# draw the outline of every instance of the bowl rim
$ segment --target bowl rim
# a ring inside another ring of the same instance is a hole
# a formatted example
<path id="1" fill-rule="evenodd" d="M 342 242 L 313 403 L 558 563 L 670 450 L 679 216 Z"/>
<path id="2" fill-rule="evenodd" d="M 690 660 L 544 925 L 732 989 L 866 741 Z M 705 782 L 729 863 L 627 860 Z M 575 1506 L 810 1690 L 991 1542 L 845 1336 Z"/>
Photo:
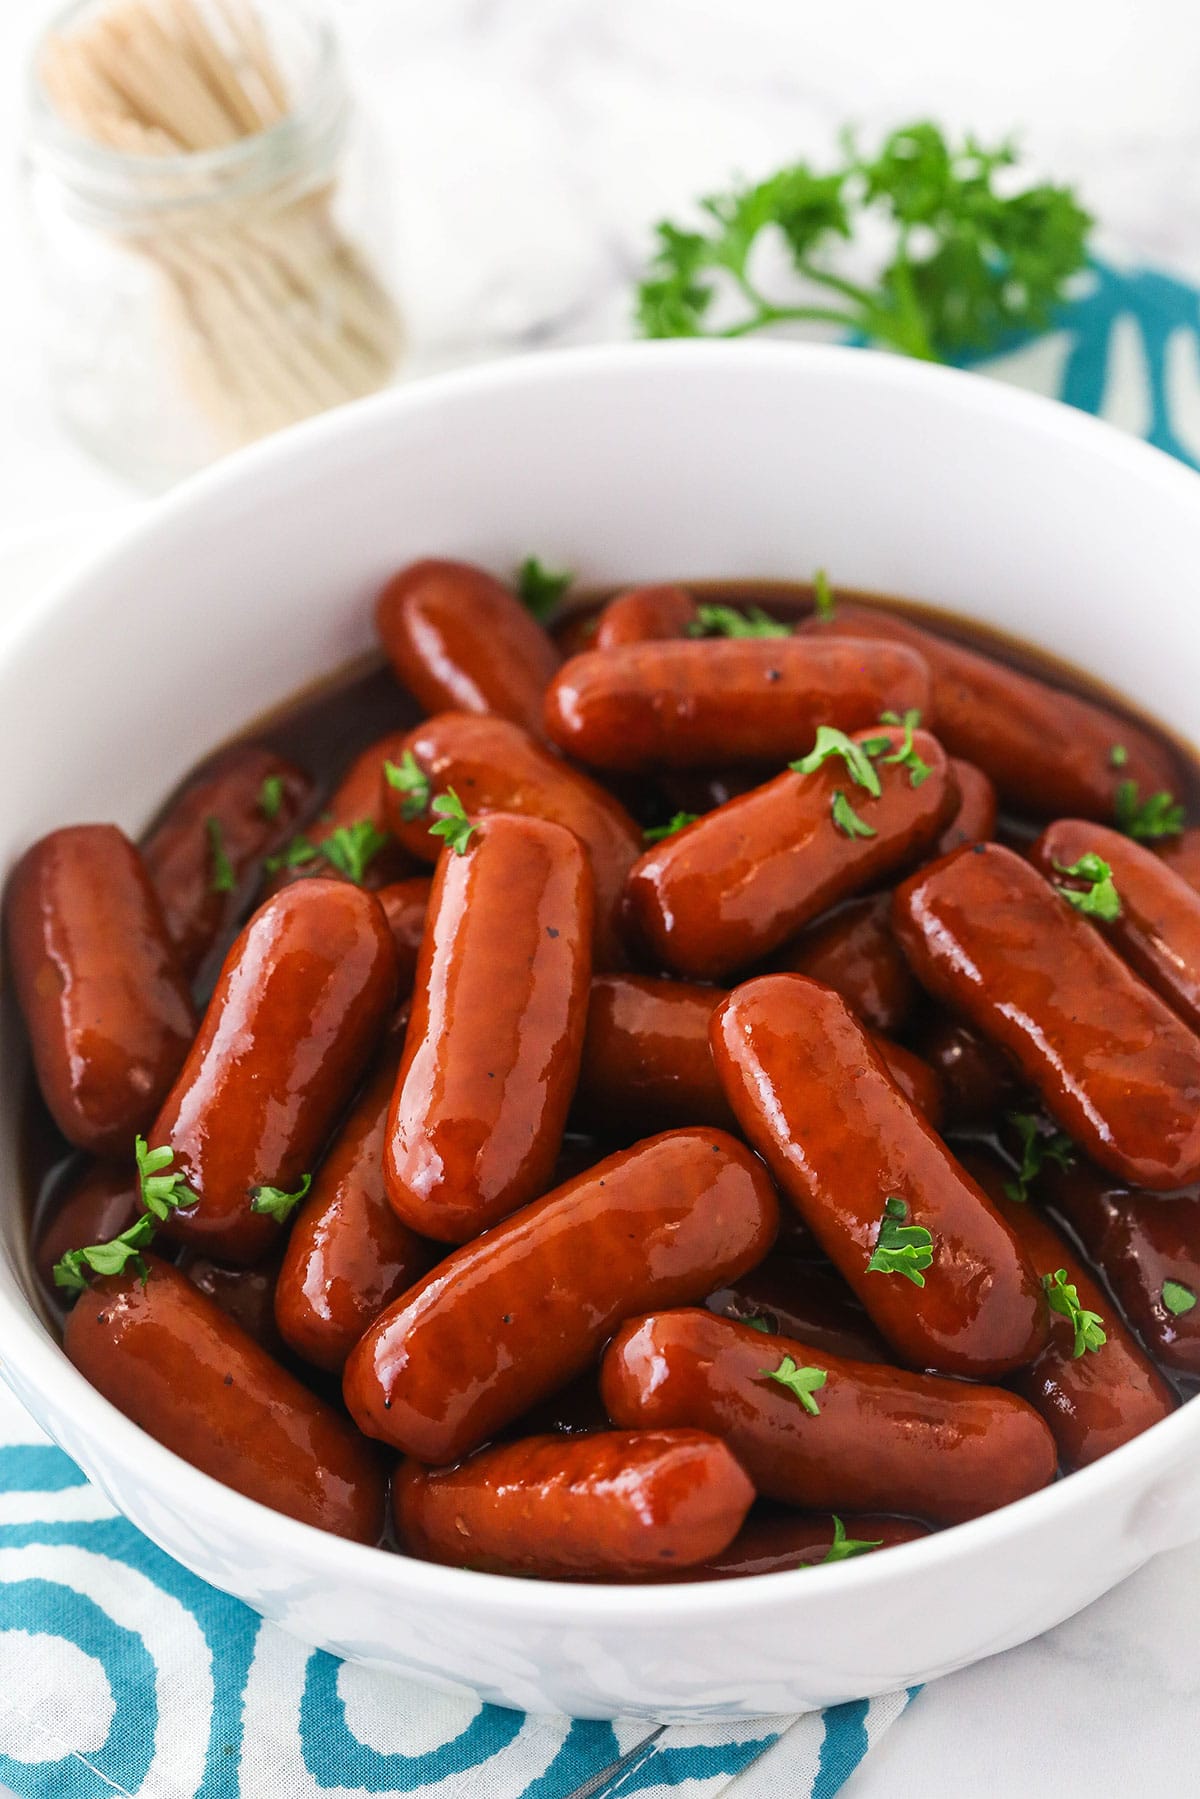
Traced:
<path id="1" fill-rule="evenodd" d="M 707 1581 L 617 1585 L 535 1580 L 444 1566 L 343 1539 L 281 1514 L 225 1485 L 160 1444 L 100 1395 L 70 1363 L 21 1289 L 22 1274 L 5 1248 L 0 1289 L 0 1376 L 11 1362 L 19 1381 L 49 1400 L 53 1413 L 72 1421 L 92 1410 L 81 1436 L 103 1435 L 113 1461 L 141 1468 L 143 1486 L 188 1502 L 205 1524 L 244 1544 L 260 1542 L 273 1559 L 293 1548 L 296 1563 L 326 1578 L 383 1581 L 409 1600 L 439 1597 L 474 1610 L 554 1624 L 567 1605 L 572 1626 L 621 1620 L 627 1628 L 661 1630 L 678 1621 L 725 1617 L 753 1603 L 755 1613 L 795 1604 L 799 1591 L 826 1604 L 855 1589 L 883 1589 L 936 1563 L 966 1564 L 984 1545 L 1001 1546 L 1031 1526 L 1086 1510 L 1140 1469 L 1143 1483 L 1180 1459 L 1180 1443 L 1200 1436 L 1200 1410 L 1186 1399 L 1175 1412 L 1097 1462 L 990 1514 L 873 1555 L 768 1574 Z M 753 344 L 693 341 L 601 345 L 536 352 L 421 379 L 316 417 L 233 454 L 146 506 L 136 507 L 122 529 L 26 607 L 0 633 L 0 688 L 49 619 L 83 602 L 95 582 L 118 575 L 123 564 L 194 511 L 206 512 L 251 483 L 325 455 L 387 420 L 416 420 L 463 396 L 518 396 L 529 388 L 643 373 L 649 378 L 686 381 L 697 369 L 760 369 L 793 381 L 811 373 L 897 394 L 929 389 L 950 409 L 985 427 L 989 418 L 1062 445 L 1065 451 L 1107 464 L 1195 507 L 1200 526 L 1200 481 L 1196 472 L 1164 452 L 1062 402 L 962 371 L 848 346 L 778 341 Z"/>

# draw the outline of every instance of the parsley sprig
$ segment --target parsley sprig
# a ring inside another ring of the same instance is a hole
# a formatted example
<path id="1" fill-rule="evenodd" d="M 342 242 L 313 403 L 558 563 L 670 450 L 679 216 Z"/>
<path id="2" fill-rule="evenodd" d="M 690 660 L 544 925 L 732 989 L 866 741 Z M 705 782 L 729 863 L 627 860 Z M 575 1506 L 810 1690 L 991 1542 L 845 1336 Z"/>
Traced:
<path id="1" fill-rule="evenodd" d="M 933 1237 L 926 1228 L 905 1223 L 909 1209 L 906 1203 L 896 1195 L 889 1195 L 885 1200 L 874 1250 L 867 1264 L 867 1271 L 901 1275 L 915 1285 L 922 1288 L 926 1285 L 923 1270 L 931 1266 L 934 1260 Z"/>
<path id="2" fill-rule="evenodd" d="M 1066 1134 L 1058 1131 L 1044 1132 L 1038 1114 L 1011 1112 L 1006 1115 L 1008 1123 L 1016 1133 L 1021 1145 L 1021 1162 L 1016 1178 L 1004 1183 L 1004 1194 L 1015 1203 L 1028 1202 L 1030 1185 L 1040 1174 L 1046 1163 L 1052 1162 L 1062 1170 L 1070 1169 L 1075 1157 L 1074 1143 Z"/>
<path id="3" fill-rule="evenodd" d="M 285 1222 L 295 1208 L 306 1196 L 312 1186 L 312 1175 L 306 1172 L 301 1178 L 298 1188 L 293 1192 L 288 1192 L 275 1185 L 256 1185 L 250 1189 L 251 1210 L 255 1213 L 269 1215 L 281 1223 Z"/>
<path id="4" fill-rule="evenodd" d="M 945 360 L 966 349 L 989 347 L 1011 331 L 1044 329 L 1066 294 L 1068 279 L 1085 266 L 1091 219 L 1069 189 L 1044 183 L 1018 183 L 1016 148 L 1008 142 L 989 149 L 972 137 L 952 144 L 935 124 L 922 121 L 892 131 L 874 157 L 863 155 L 849 137 L 843 139 L 843 160 L 825 173 L 800 161 L 757 183 L 700 200 L 701 228 L 690 231 L 666 220 L 658 225 L 656 253 L 637 295 L 637 318 L 644 336 L 738 337 L 782 323 L 814 321 L 831 324 L 920 359 Z M 760 283 L 757 249 L 767 231 L 782 241 L 796 278 L 786 294 L 769 293 Z M 882 237 L 887 242 L 874 280 L 850 280 L 851 260 Z"/>
<path id="5" fill-rule="evenodd" d="M 214 815 L 205 820 L 205 828 L 208 840 L 210 865 L 209 892 L 221 894 L 234 891 L 236 884 L 235 872 L 225 850 L 221 821 Z"/>
<path id="6" fill-rule="evenodd" d="M 429 827 L 429 834 L 443 838 L 447 846 L 453 853 L 461 855 L 465 853 L 470 837 L 477 827 L 469 819 L 459 797 L 452 788 L 433 799 L 429 808 L 438 821 Z"/>
<path id="7" fill-rule="evenodd" d="M 354 885 L 363 885 L 371 861 L 391 839 L 369 818 L 363 818 L 336 828 L 315 844 L 303 834 L 295 836 L 284 850 L 266 860 L 264 867 L 268 874 L 307 865 L 322 858 Z"/>
<path id="8" fill-rule="evenodd" d="M 1068 1319 L 1072 1326 L 1074 1334 L 1072 1357 L 1077 1360 L 1087 1351 L 1097 1352 L 1107 1340 L 1101 1315 L 1084 1308 L 1079 1298 L 1076 1286 L 1068 1281 L 1066 1269 L 1061 1268 L 1054 1272 L 1043 1275 L 1042 1282 L 1052 1311 Z"/>
<path id="9" fill-rule="evenodd" d="M 1163 1282 L 1162 1293 L 1162 1301 L 1166 1310 L 1176 1317 L 1186 1315 L 1197 1305 L 1197 1294 L 1183 1283 L 1172 1279 L 1168 1279 Z"/>
<path id="10" fill-rule="evenodd" d="M 1081 913 L 1110 923 L 1121 917 L 1121 900 L 1114 882 L 1111 865 L 1094 852 L 1086 852 L 1071 866 L 1055 862 L 1053 866 L 1057 872 L 1071 878 L 1086 881 L 1088 886 L 1081 888 L 1073 887 L 1057 880 L 1052 884 L 1065 901 Z"/>
<path id="11" fill-rule="evenodd" d="M 386 759 L 383 766 L 384 777 L 388 786 L 402 795 L 401 816 L 407 823 L 421 816 L 428 808 L 431 790 L 429 778 L 416 759 L 412 749 L 404 749 L 398 764 Z"/>
<path id="12" fill-rule="evenodd" d="M 820 568 L 815 571 L 813 579 L 814 605 L 814 616 L 823 620 L 831 620 L 835 615 L 837 602 L 825 568 Z"/>
<path id="13" fill-rule="evenodd" d="M 573 573 L 566 571 L 555 571 L 548 568 L 536 556 L 528 556 L 520 565 L 516 574 L 517 595 L 538 622 L 545 620 L 563 597 L 574 581 Z"/>
<path id="14" fill-rule="evenodd" d="M 284 796 L 283 779 L 279 774 L 265 776 L 261 785 L 258 800 L 258 811 L 269 822 L 276 821 L 280 813 Z"/>
<path id="15" fill-rule="evenodd" d="M 877 835 L 875 828 L 869 825 L 856 813 L 842 790 L 838 789 L 834 792 L 831 802 L 831 816 L 834 826 L 850 838 L 870 838 Z"/>
<path id="16" fill-rule="evenodd" d="M 1139 801 L 1139 788 L 1135 781 L 1128 779 L 1118 783 L 1114 796 L 1115 822 L 1120 831 L 1138 841 L 1152 841 L 1182 833 L 1186 823 L 1186 812 L 1167 790 L 1152 794 L 1144 801 Z"/>
<path id="17" fill-rule="evenodd" d="M 688 634 L 693 637 L 720 636 L 735 638 L 783 638 L 793 636 L 793 628 L 773 618 L 758 606 L 752 606 L 743 611 L 728 605 L 702 602 L 697 609 L 697 616 L 690 626 Z"/>
<path id="18" fill-rule="evenodd" d="M 884 736 L 864 740 L 860 746 L 871 758 L 879 758 L 883 766 L 902 766 L 908 768 L 910 785 L 915 790 L 929 777 L 932 771 L 916 750 L 913 741 L 914 732 L 921 722 L 921 711 L 911 707 L 902 716 L 893 711 L 885 711 L 880 716 L 880 724 L 903 728 L 905 735 L 900 745 L 894 748 L 891 738 Z"/>
<path id="19" fill-rule="evenodd" d="M 55 1264 L 52 1272 L 55 1286 L 74 1294 L 86 1290 L 89 1275 L 115 1275 L 132 1266 L 144 1286 L 150 1274 L 142 1252 L 152 1242 L 159 1223 L 166 1219 L 170 1211 L 196 1203 L 197 1197 L 180 1173 L 168 1172 L 175 1155 L 168 1145 L 150 1151 L 144 1136 L 135 1137 L 135 1155 L 143 1211 L 131 1225 L 109 1241 L 70 1250 Z"/>
<path id="20" fill-rule="evenodd" d="M 831 1514 L 833 1526 L 833 1540 L 820 1565 L 834 1563 L 860 1555 L 883 1546 L 884 1539 L 873 1540 L 853 1539 L 847 1535 L 842 1519 L 837 1514 Z"/>
<path id="21" fill-rule="evenodd" d="M 844 762 L 852 780 L 874 798 L 881 796 L 881 784 L 866 745 L 856 741 L 834 727 L 823 725 L 818 727 L 813 749 L 804 757 L 789 764 L 791 770 L 799 774 L 813 773 L 832 757 L 840 757 Z M 891 748 L 890 740 L 884 739 L 885 747 Z"/>
<path id="22" fill-rule="evenodd" d="M 799 1367 L 790 1355 L 785 1355 L 776 1370 L 761 1369 L 759 1374 L 776 1382 L 795 1395 L 805 1411 L 813 1416 L 819 1416 L 819 1408 L 813 1394 L 827 1384 L 827 1371 L 811 1366 Z"/>
<path id="23" fill-rule="evenodd" d="M 647 846 L 659 842 L 677 833 L 696 821 L 699 815 L 684 811 L 677 811 L 668 823 L 643 829 L 643 838 Z"/>

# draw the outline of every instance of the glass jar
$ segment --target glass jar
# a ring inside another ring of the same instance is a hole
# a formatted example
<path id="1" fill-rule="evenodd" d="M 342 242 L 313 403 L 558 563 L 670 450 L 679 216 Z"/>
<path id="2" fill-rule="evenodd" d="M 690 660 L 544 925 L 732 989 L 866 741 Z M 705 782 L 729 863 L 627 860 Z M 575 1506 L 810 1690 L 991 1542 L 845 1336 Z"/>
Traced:
<path id="1" fill-rule="evenodd" d="M 57 408 L 74 435 L 103 460 L 145 487 L 160 488 L 230 448 L 388 383 L 403 347 L 400 321 L 385 281 L 387 204 L 369 140 L 348 94 L 334 36 L 326 18 L 296 0 L 243 0 L 208 11 L 209 0 L 176 0 L 159 14 L 115 0 L 111 5 L 75 4 L 49 29 L 34 55 L 23 166 L 26 212 L 40 272 L 46 360 Z M 170 44 L 159 20 L 189 36 Z"/>

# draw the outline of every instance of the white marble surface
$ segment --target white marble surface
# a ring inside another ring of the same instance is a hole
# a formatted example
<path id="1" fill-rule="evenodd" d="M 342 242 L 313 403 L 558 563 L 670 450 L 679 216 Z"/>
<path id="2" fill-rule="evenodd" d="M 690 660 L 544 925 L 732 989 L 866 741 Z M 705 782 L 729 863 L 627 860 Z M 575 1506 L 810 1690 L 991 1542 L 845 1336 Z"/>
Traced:
<path id="1" fill-rule="evenodd" d="M 834 8 L 805 0 L 334 0 L 362 91 L 386 147 L 395 185 L 397 271 L 413 339 L 412 373 L 521 349 L 626 335 L 630 289 L 654 220 L 739 171 L 752 177 L 799 153 L 819 154 L 847 118 L 872 131 L 919 113 L 991 133 L 1017 127 L 1041 168 L 1078 181 L 1104 225 L 1104 246 L 1200 277 L 1200 9 L 1188 0 L 1007 0 L 1002 9 L 965 5 L 959 0 L 840 0 Z M 926 1692 L 849 1784 L 846 1799 L 974 1799 L 1052 1793 L 1059 1799 L 1197 1790 L 1193 1736 L 1200 1690 L 1200 1547 L 1160 1559 L 1112 1595 L 1037 1643 L 948 1679 Z M 32 345 L 37 303 L 20 237 L 14 168 L 24 50 L 51 8 L 44 0 L 6 0 L 0 19 L 0 539 L 41 521 L 120 507 L 130 492 L 63 438 L 50 411 Z"/>

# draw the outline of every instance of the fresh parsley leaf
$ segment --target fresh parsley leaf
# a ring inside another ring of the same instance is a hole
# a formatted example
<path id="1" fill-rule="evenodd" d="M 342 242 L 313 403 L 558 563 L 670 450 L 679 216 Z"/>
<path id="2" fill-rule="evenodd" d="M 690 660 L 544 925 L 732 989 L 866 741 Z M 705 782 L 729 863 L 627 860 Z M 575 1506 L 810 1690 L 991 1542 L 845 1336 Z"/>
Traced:
<path id="1" fill-rule="evenodd" d="M 229 893 L 236 888 L 236 879 L 234 870 L 225 851 L 222 828 L 219 818 L 211 816 L 204 821 L 208 839 L 211 868 L 209 882 L 209 891 L 215 893 Z"/>
<path id="2" fill-rule="evenodd" d="M 278 818 L 282 805 L 284 794 L 283 778 L 278 774 L 265 777 L 262 783 L 258 798 L 258 808 L 261 815 L 269 822 L 273 822 Z"/>
<path id="3" fill-rule="evenodd" d="M 643 832 L 644 841 L 648 844 L 654 844 L 671 836 L 697 821 L 698 815 L 683 811 L 678 811 L 667 824 L 645 828 Z"/>
<path id="4" fill-rule="evenodd" d="M 371 818 L 363 818 L 348 825 L 340 826 L 323 839 L 318 847 L 319 853 L 348 880 L 358 886 L 362 885 L 370 862 L 389 841 L 388 833 L 380 830 Z"/>
<path id="5" fill-rule="evenodd" d="M 759 607 L 753 606 L 744 611 L 724 604 L 703 603 L 697 606 L 697 617 L 689 627 L 689 636 L 696 637 L 717 635 L 733 638 L 783 638 L 793 636 L 792 627 L 773 619 Z"/>
<path id="6" fill-rule="evenodd" d="M 786 1355 L 775 1370 L 760 1369 L 759 1374 L 775 1381 L 794 1394 L 806 1412 L 813 1416 L 819 1416 L 819 1408 L 812 1394 L 826 1385 L 827 1371 L 814 1367 L 799 1367 L 790 1355 Z"/>
<path id="7" fill-rule="evenodd" d="M 318 858 L 321 852 L 305 835 L 297 834 L 284 850 L 267 858 L 264 864 L 265 871 L 270 874 L 304 865 Z"/>
<path id="8" fill-rule="evenodd" d="M 1110 767 L 1117 769 L 1125 766 L 1128 761 L 1128 749 L 1123 744 L 1115 744 L 1110 748 L 1109 761 Z"/>
<path id="9" fill-rule="evenodd" d="M 1020 1204 L 1028 1201 L 1030 1184 L 1041 1172 L 1047 1161 L 1066 1171 L 1074 1162 L 1075 1146 L 1067 1134 L 1057 1131 L 1046 1133 L 1041 1130 L 1041 1121 L 1037 1115 L 1011 1112 L 1005 1116 L 1020 1140 L 1022 1151 L 1020 1168 L 1015 1180 L 1005 1182 L 1003 1191 L 1010 1200 Z"/>
<path id="10" fill-rule="evenodd" d="M 1081 889 L 1072 888 L 1061 882 L 1053 882 L 1054 887 L 1069 904 L 1083 914 L 1096 917 L 1106 922 L 1112 922 L 1121 916 L 1121 901 L 1113 879 L 1111 865 L 1094 852 L 1085 852 L 1074 865 L 1068 866 L 1055 862 L 1054 867 L 1061 874 L 1087 881 L 1088 887 Z"/>
<path id="11" fill-rule="evenodd" d="M 516 576 L 518 597 L 537 620 L 542 621 L 548 617 L 574 581 L 573 573 L 565 571 L 553 571 L 545 567 L 537 557 L 529 556 L 521 563 Z"/>
<path id="12" fill-rule="evenodd" d="M 171 1210 L 196 1204 L 199 1197 L 186 1183 L 182 1174 L 168 1172 L 175 1153 L 168 1145 L 150 1151 L 144 1136 L 135 1137 L 135 1158 L 142 1202 L 147 1212 L 159 1221 L 165 1220 Z"/>
<path id="13" fill-rule="evenodd" d="M 843 791 L 839 789 L 834 792 L 831 804 L 831 816 L 835 827 L 851 838 L 870 838 L 877 834 L 875 829 L 864 822 L 853 810 Z"/>
<path id="14" fill-rule="evenodd" d="M 866 790 L 871 797 L 880 797 L 881 786 L 878 774 L 864 746 L 834 727 L 823 725 L 818 727 L 814 747 L 805 757 L 789 764 L 791 770 L 800 774 L 813 773 L 834 755 L 842 758 L 852 779 Z"/>
<path id="15" fill-rule="evenodd" d="M 417 761 L 411 749 L 404 749 L 398 764 L 386 759 L 383 766 L 385 780 L 390 787 L 402 795 L 401 814 L 404 820 L 410 822 L 421 816 L 428 808 L 430 797 L 430 780 Z"/>
<path id="16" fill-rule="evenodd" d="M 835 595 L 824 567 L 816 570 L 813 578 L 814 604 L 814 616 L 823 620 L 830 620 L 834 618 L 836 610 Z"/>
<path id="17" fill-rule="evenodd" d="M 908 1205 L 897 1196 L 890 1195 L 886 1198 L 877 1234 L 875 1248 L 867 1264 L 867 1271 L 901 1275 L 918 1287 L 926 1286 L 923 1270 L 931 1266 L 934 1260 L 933 1239 L 928 1229 L 904 1223 L 908 1216 Z"/>
<path id="18" fill-rule="evenodd" d="M 134 1223 L 116 1237 L 106 1242 L 69 1251 L 54 1265 L 52 1272 L 55 1285 L 67 1291 L 78 1293 L 86 1290 L 89 1273 L 104 1276 L 119 1274 L 132 1265 L 144 1286 L 148 1278 L 149 1270 L 141 1252 L 153 1238 L 155 1228 L 154 1219 L 144 1211 Z"/>
<path id="19" fill-rule="evenodd" d="M 1091 219 L 1068 188 L 1020 181 L 1011 144 L 986 149 L 972 137 L 952 144 L 936 125 L 922 120 L 890 133 L 875 156 L 864 156 L 847 138 L 842 160 L 826 173 L 797 162 L 760 182 L 702 199 L 697 230 L 660 222 L 652 261 L 637 294 L 637 320 L 646 337 L 739 336 L 785 323 L 817 320 L 923 359 L 949 359 L 963 350 L 992 347 L 1011 332 L 1044 330 L 1066 295 L 1068 279 L 1085 266 Z M 768 292 L 758 283 L 756 246 L 768 228 L 781 238 L 796 278 L 789 290 Z M 851 278 L 880 242 L 874 277 Z"/>
<path id="20" fill-rule="evenodd" d="M 1162 1301 L 1165 1308 L 1175 1316 L 1184 1316 L 1197 1305 L 1197 1294 L 1183 1283 L 1168 1278 L 1162 1285 Z"/>
<path id="21" fill-rule="evenodd" d="M 471 835 L 477 827 L 468 818 L 461 801 L 453 789 L 448 789 L 446 793 L 438 796 L 431 802 L 430 810 L 439 821 L 429 827 L 429 834 L 442 837 L 450 850 L 460 855 L 465 853 Z"/>
<path id="22" fill-rule="evenodd" d="M 883 1546 L 884 1540 L 863 1540 L 851 1538 L 846 1534 L 842 1519 L 833 1513 L 833 1540 L 820 1565 L 839 1562 L 873 1550 Z"/>
<path id="23" fill-rule="evenodd" d="M 913 744 L 913 734 L 921 721 L 921 711 L 911 707 L 901 716 L 893 711 L 886 711 L 880 715 L 880 723 L 905 729 L 905 736 L 900 746 L 892 754 L 881 756 L 883 765 L 905 766 L 909 769 L 910 786 L 917 789 L 933 772 L 916 751 Z M 878 745 L 888 750 L 892 747 L 890 739 L 871 739 L 864 747 L 873 755 L 880 753 Z"/>
<path id="24" fill-rule="evenodd" d="M 1068 1319 L 1074 1331 L 1073 1359 L 1078 1359 L 1087 1351 L 1097 1352 L 1107 1341 L 1101 1316 L 1083 1307 L 1079 1299 L 1076 1286 L 1067 1280 L 1066 1270 L 1061 1268 L 1054 1272 L 1043 1275 L 1042 1281 L 1052 1311 Z"/>
<path id="25" fill-rule="evenodd" d="M 1118 783 L 1114 797 L 1116 826 L 1119 830 L 1138 841 L 1149 841 L 1180 834 L 1186 826 L 1185 809 L 1166 791 L 1155 793 L 1139 804 L 1137 783 L 1130 778 Z"/>
<path id="26" fill-rule="evenodd" d="M 269 1215 L 281 1223 L 285 1222 L 295 1208 L 306 1196 L 312 1186 L 312 1175 L 307 1173 L 302 1176 L 298 1189 L 290 1193 L 278 1187 L 269 1185 L 258 1185 L 250 1189 L 251 1210 L 256 1213 Z"/>

